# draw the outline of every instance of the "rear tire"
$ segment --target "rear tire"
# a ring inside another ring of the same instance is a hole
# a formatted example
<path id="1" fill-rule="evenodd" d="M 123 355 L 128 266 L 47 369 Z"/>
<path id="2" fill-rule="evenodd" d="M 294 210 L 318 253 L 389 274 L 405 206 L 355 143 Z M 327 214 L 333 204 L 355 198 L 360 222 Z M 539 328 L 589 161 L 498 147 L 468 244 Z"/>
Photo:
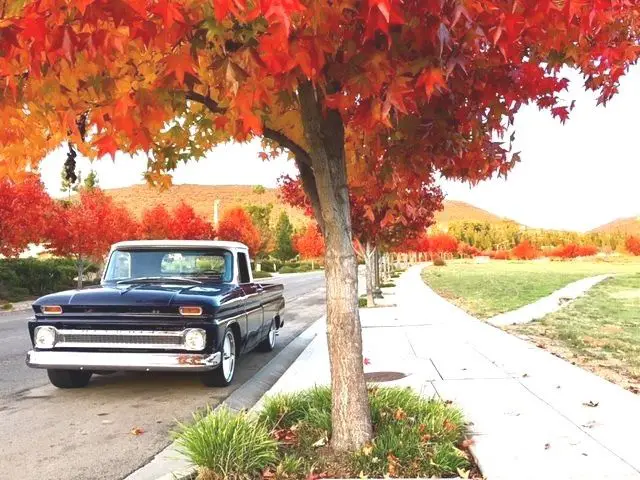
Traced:
<path id="1" fill-rule="evenodd" d="M 226 387 L 232 382 L 235 372 L 237 349 L 235 335 L 228 326 L 224 334 L 223 339 L 221 365 L 214 370 L 201 375 L 201 380 L 204 385 L 210 387 Z"/>
<path id="2" fill-rule="evenodd" d="M 277 332 L 275 319 L 272 319 L 270 327 L 267 335 L 263 341 L 258 345 L 257 350 L 264 352 L 269 352 L 274 350 L 276 342 L 276 338 Z"/>
<path id="3" fill-rule="evenodd" d="M 89 382 L 93 372 L 80 370 L 70 370 L 48 369 L 47 371 L 50 382 L 58 388 L 64 389 L 85 387 Z"/>

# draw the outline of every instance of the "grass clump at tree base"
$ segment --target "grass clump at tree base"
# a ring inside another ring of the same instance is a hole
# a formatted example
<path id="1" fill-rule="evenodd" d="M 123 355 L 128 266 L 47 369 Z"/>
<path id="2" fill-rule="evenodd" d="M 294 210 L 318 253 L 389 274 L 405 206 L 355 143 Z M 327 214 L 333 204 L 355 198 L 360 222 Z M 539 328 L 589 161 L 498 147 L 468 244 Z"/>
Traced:
<path id="1" fill-rule="evenodd" d="M 190 426 L 182 426 L 178 436 L 178 444 L 185 455 L 199 467 L 199 478 L 206 480 L 282 479 L 384 477 L 444 477 L 465 476 L 473 467 L 469 455 L 465 450 L 467 446 L 465 421 L 459 410 L 443 401 L 423 398 L 409 388 L 370 388 L 369 395 L 375 435 L 372 442 L 354 453 L 337 453 L 331 450 L 329 442 L 331 435 L 331 393 L 329 387 L 317 387 L 312 389 L 290 394 L 277 395 L 266 400 L 262 411 L 256 414 L 233 414 L 226 410 L 219 410 L 195 417 L 196 423 Z"/>

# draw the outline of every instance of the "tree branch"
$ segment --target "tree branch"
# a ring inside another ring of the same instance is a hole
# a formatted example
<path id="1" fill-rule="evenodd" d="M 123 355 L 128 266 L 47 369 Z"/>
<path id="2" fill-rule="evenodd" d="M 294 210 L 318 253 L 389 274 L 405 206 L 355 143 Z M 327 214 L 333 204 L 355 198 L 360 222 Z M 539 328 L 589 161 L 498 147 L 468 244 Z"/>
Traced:
<path id="1" fill-rule="evenodd" d="M 311 204 L 315 219 L 324 235 L 325 229 L 324 219 L 321 214 L 319 196 L 315 176 L 311 166 L 298 160 L 296 156 L 296 165 L 299 171 L 299 177 L 302 183 L 302 186 Z"/>
<path id="2" fill-rule="evenodd" d="M 225 109 L 221 108 L 217 102 L 208 96 L 203 95 L 193 91 L 186 91 L 185 94 L 187 99 L 201 104 L 205 106 L 213 113 L 225 113 L 226 111 Z"/>
<path id="3" fill-rule="evenodd" d="M 309 153 L 302 147 L 281 132 L 267 127 L 265 127 L 263 131 L 263 136 L 268 139 L 275 141 L 282 147 L 286 148 L 292 152 L 296 158 L 296 160 L 305 164 L 311 167 L 311 159 Z"/>

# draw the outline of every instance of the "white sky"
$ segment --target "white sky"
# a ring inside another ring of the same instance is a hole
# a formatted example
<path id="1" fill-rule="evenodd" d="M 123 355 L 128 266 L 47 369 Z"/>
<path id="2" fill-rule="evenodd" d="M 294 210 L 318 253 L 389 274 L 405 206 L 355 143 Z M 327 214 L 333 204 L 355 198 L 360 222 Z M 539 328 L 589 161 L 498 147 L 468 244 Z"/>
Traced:
<path id="1" fill-rule="evenodd" d="M 571 91 L 563 93 L 563 98 L 576 100 L 576 107 L 564 127 L 547 112 L 540 112 L 533 106 L 523 108 L 516 118 L 516 138 L 513 151 L 521 151 L 522 160 L 506 179 L 493 179 L 472 188 L 465 184 L 443 181 L 442 185 L 448 199 L 461 200 L 530 226 L 584 231 L 617 218 L 640 215 L 640 153 L 638 147 L 640 132 L 640 68 L 635 67 L 623 81 L 620 92 L 605 108 L 596 106 L 595 95 L 584 91 L 579 75 L 571 74 Z M 246 144 L 228 144 L 217 147 L 203 160 L 180 165 L 174 173 L 174 183 L 220 185 L 239 184 L 275 186 L 278 177 L 284 173 L 295 174 L 295 165 L 284 157 L 264 162 L 257 157 L 261 149 L 259 140 Z M 93 164 L 102 188 L 122 187 L 143 182 L 141 173 L 145 170 L 146 158 L 118 154 L 114 163 L 107 156 Z M 48 191 L 53 195 L 60 196 L 60 174 L 65 157 L 63 148 L 46 157 L 41 166 L 42 176 Z M 88 160 L 77 157 L 80 169 L 84 174 L 91 168 Z"/>

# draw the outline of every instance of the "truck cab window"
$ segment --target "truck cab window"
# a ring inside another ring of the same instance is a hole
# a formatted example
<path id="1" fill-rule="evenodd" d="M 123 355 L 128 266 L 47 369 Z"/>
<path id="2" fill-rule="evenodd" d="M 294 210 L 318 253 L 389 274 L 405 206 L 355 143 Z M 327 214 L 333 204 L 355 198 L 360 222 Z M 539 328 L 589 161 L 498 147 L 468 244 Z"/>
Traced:
<path id="1" fill-rule="evenodd" d="M 239 281 L 240 284 L 246 283 L 250 283 L 250 276 L 247 258 L 246 254 L 242 253 L 238 253 Z"/>

